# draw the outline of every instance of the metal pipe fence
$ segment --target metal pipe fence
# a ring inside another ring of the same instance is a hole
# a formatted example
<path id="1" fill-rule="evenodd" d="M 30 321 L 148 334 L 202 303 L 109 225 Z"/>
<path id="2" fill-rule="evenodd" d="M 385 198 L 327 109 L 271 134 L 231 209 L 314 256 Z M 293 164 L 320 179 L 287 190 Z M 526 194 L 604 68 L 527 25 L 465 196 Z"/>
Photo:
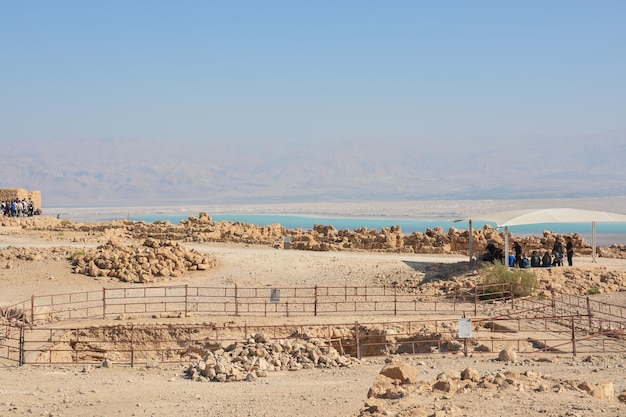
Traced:
<path id="1" fill-rule="evenodd" d="M 411 353 L 438 351 L 449 349 L 448 342 L 459 341 L 455 326 L 449 325 L 456 319 L 473 311 L 475 333 L 471 343 L 483 343 L 490 352 L 502 343 L 492 338 L 482 338 L 482 331 L 508 336 L 503 341 L 517 346 L 519 352 L 625 352 L 625 307 L 591 300 L 587 297 L 575 296 L 553 292 L 550 297 L 514 297 L 519 290 L 510 284 L 493 284 L 465 288 L 458 288 L 446 294 L 420 292 L 415 288 L 355 286 L 287 288 L 268 288 L 164 286 L 107 289 L 32 297 L 28 300 L 3 309 L 5 325 L 0 328 L 0 359 L 15 364 L 31 363 L 42 360 L 41 351 L 47 352 L 49 363 L 87 363 L 99 360 L 105 352 L 116 351 L 122 361 L 132 365 L 137 357 L 156 356 L 159 361 L 180 361 L 180 349 L 204 349 L 203 343 L 226 340 L 226 333 L 233 333 L 233 329 L 218 327 L 212 328 L 183 325 L 170 325 L 168 332 L 189 332 L 189 336 L 176 336 L 174 346 L 158 347 L 174 338 L 169 333 L 166 339 L 149 338 L 151 345 L 144 345 L 134 337 L 142 326 L 122 332 L 131 334 L 131 341 L 111 349 L 103 347 L 104 343 L 115 343 L 117 336 L 109 331 L 106 336 L 90 336 L 85 329 L 56 327 L 59 323 L 87 319 L 109 319 L 127 315 L 155 317 L 210 316 L 339 316 L 374 315 L 399 316 L 419 313 L 423 316 L 435 315 L 439 318 L 433 321 L 403 322 L 403 330 L 391 329 L 395 342 L 388 342 L 387 336 L 373 335 L 356 325 L 350 338 L 328 338 L 339 342 L 343 350 L 355 355 L 373 351 L 379 354 L 392 351 Z M 289 334 L 278 329 L 294 329 L 293 325 L 273 326 L 273 336 Z M 379 328 L 390 329 L 394 322 L 377 323 Z M 429 338 L 431 334 L 447 334 L 447 339 Z M 202 339 L 193 339 L 197 334 L 204 334 Z M 491 317 L 479 317 L 487 311 Z M 434 327 L 434 333 L 422 327 Z M 305 328 L 299 328 L 300 334 L 306 334 Z M 322 325 L 305 325 L 310 328 Z M 406 339 L 399 343 L 397 337 Z M 54 321 L 55 327 L 48 327 Z"/>
<path id="2" fill-rule="evenodd" d="M 103 288 L 102 290 L 38 296 L 33 295 L 30 299 L 4 309 L 11 312 L 6 318 L 19 318 L 31 325 L 36 325 L 44 323 L 95 318 L 114 318 L 121 315 L 151 316 L 156 315 L 197 315 L 272 316 L 368 314 L 398 315 L 420 313 L 452 313 L 463 310 L 470 310 L 477 314 L 479 305 L 484 302 L 508 302 L 513 306 L 515 302 L 508 285 L 496 284 L 454 290 L 446 295 L 435 291 L 424 293 L 414 288 L 359 286 L 271 288 L 171 286 L 123 288 Z"/>
<path id="3" fill-rule="evenodd" d="M 105 358 L 118 364 L 132 366 L 153 361 L 165 363 L 186 363 L 200 358 L 210 351 L 220 349 L 229 344 L 240 343 L 259 333 L 270 339 L 321 340 L 341 353 L 356 357 L 379 356 L 396 353 L 412 354 L 439 353 L 477 354 L 493 352 L 512 346 L 521 354 L 551 353 L 568 354 L 625 352 L 626 348 L 626 333 L 624 329 L 596 332 L 590 332 L 584 326 L 586 316 L 548 316 L 541 318 L 517 318 L 513 319 L 478 317 L 472 319 L 472 338 L 460 339 L 455 318 L 445 319 L 389 322 L 319 324 L 290 324 L 255 326 L 187 325 L 129 325 L 86 327 L 40 327 L 32 328 L 22 325 L 0 343 L 3 360 L 15 364 L 100 364 Z"/>
<path id="4" fill-rule="evenodd" d="M 24 321 L 31 326 L 51 322 L 97 318 L 105 319 L 128 315 L 162 317 L 197 315 L 202 316 L 226 315 L 243 316 L 354 315 L 359 314 L 406 315 L 418 313 L 442 315 L 468 311 L 476 315 L 486 306 L 500 305 L 510 315 L 548 314 L 553 315 L 582 314 L 588 316 L 589 327 L 605 328 L 607 323 L 626 322 L 626 307 L 592 300 L 586 297 L 557 293 L 553 291 L 550 298 L 531 297 L 516 297 L 515 293 L 521 290 L 508 283 L 483 285 L 467 288 L 457 288 L 445 294 L 436 292 L 424 293 L 413 287 L 406 288 L 361 286 L 271 288 L 168 286 L 121 288 L 103 288 L 102 290 L 38 296 L 3 309 L 6 320 Z M 531 288 L 523 291 L 531 294 Z"/>

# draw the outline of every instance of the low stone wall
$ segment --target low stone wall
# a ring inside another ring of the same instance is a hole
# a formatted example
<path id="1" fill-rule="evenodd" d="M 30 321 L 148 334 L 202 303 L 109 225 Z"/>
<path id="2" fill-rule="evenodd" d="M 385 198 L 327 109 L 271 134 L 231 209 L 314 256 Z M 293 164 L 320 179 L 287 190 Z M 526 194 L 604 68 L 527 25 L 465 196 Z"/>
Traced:
<path id="1" fill-rule="evenodd" d="M 0 226 L 19 226 L 25 229 L 51 232 L 45 236 L 53 240 L 61 233 L 74 232 L 81 233 L 80 241 L 100 241 L 114 238 L 140 240 L 151 238 L 162 240 L 199 243 L 222 242 L 268 245 L 278 248 L 285 248 L 285 237 L 289 237 L 289 248 L 295 250 L 330 251 L 366 251 L 427 254 L 458 254 L 467 255 L 469 251 L 469 230 L 451 228 L 446 232 L 441 226 L 405 235 L 399 226 L 378 229 L 360 228 L 353 230 L 338 230 L 330 225 L 316 225 L 312 230 L 288 229 L 279 224 L 260 226 L 238 222 L 213 221 L 207 213 L 200 213 L 199 217 L 191 216 L 177 225 L 164 221 L 151 223 L 121 220 L 91 223 L 80 223 L 43 216 L 31 218 L 0 218 Z M 509 252 L 513 253 L 513 243 L 518 241 L 529 258 L 534 250 L 542 254 L 546 251 L 551 251 L 557 237 L 565 244 L 566 238 L 571 238 L 576 256 L 591 256 L 593 247 L 578 233 L 561 234 L 545 230 L 541 236 L 522 236 L 509 235 L 510 247 Z M 480 258 L 491 240 L 499 249 L 504 249 L 505 234 L 486 224 L 482 229 L 473 229 L 472 234 L 474 257 Z M 596 248 L 598 257 L 626 259 L 626 245 L 613 245 L 609 247 Z"/>

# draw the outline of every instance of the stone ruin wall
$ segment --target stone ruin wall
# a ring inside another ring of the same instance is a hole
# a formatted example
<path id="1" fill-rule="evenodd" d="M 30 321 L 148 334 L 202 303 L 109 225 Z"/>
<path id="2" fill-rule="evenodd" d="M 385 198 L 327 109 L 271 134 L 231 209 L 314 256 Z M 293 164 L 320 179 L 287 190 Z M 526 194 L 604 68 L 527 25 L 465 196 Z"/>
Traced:
<path id="1" fill-rule="evenodd" d="M 25 199 L 27 202 L 30 198 L 33 201 L 35 209 L 41 209 L 41 191 L 38 190 L 34 191 L 29 191 L 25 189 L 17 188 L 0 188 L 0 201 L 13 200 L 17 198 L 19 200 Z"/>

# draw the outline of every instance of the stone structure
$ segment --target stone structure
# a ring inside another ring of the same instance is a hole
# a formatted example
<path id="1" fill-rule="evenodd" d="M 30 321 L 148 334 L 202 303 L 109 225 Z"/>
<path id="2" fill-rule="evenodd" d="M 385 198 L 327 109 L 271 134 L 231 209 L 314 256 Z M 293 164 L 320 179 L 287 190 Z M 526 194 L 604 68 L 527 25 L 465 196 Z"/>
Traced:
<path id="1" fill-rule="evenodd" d="M 25 199 L 27 202 L 29 199 L 33 201 L 35 210 L 41 210 L 41 192 L 37 190 L 38 191 L 29 191 L 25 189 L 17 188 L 0 188 L 0 201 L 12 200 L 16 199 L 21 200 Z"/>
<path id="2" fill-rule="evenodd" d="M 187 378 L 195 381 L 218 382 L 253 381 L 260 377 L 266 377 L 269 372 L 284 370 L 294 371 L 302 369 L 325 368 L 341 368 L 350 367 L 361 363 L 359 359 L 341 354 L 332 346 L 321 340 L 282 339 L 272 340 L 261 334 L 257 334 L 243 342 L 229 343 L 225 342 L 188 367 L 185 373 Z"/>

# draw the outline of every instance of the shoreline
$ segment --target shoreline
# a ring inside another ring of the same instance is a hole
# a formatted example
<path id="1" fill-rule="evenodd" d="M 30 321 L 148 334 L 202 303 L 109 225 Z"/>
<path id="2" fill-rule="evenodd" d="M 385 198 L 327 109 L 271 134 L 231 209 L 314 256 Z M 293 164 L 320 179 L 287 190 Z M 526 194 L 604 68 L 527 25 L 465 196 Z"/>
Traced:
<path id="1" fill-rule="evenodd" d="M 118 206 L 80 207 L 43 207 L 44 215 L 57 216 L 78 221 L 94 221 L 105 218 L 123 219 L 152 214 L 187 214 L 197 216 L 201 211 L 210 214 L 262 214 L 329 217 L 366 218 L 421 220 L 433 220 L 452 221 L 477 214 L 518 209 L 568 207 L 581 209 L 620 212 L 626 205 L 626 196 L 618 197 L 590 198 L 547 199 L 501 200 L 447 200 L 375 201 L 273 203 L 245 204 L 189 204 L 185 206 L 175 205 Z"/>

